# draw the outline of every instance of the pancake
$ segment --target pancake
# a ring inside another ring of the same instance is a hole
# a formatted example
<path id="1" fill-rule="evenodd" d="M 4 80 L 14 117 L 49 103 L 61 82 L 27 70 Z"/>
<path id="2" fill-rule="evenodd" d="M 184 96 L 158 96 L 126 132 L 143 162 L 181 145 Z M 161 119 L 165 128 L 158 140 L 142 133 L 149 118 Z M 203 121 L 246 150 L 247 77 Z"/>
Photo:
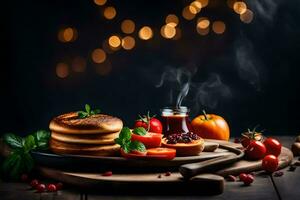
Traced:
<path id="1" fill-rule="evenodd" d="M 50 123 L 49 127 L 51 131 L 52 131 L 64 134 L 93 134 L 108 133 L 112 133 L 117 132 L 121 130 L 123 126 L 122 120 L 116 117 L 111 116 L 102 114 L 98 114 L 87 117 L 82 119 L 78 118 L 78 116 L 77 112 L 69 112 L 71 113 L 64 114 L 54 118 Z"/>
<path id="2" fill-rule="evenodd" d="M 115 144 L 114 139 L 118 137 L 120 132 L 120 131 L 114 133 L 100 134 L 85 134 L 87 135 L 80 134 L 82 135 L 76 134 L 63 134 L 55 132 L 52 131 L 51 136 L 55 140 L 67 143 L 87 144 Z"/>
<path id="3" fill-rule="evenodd" d="M 75 144 L 71 144 L 58 141 L 52 138 L 51 138 L 49 142 L 49 144 L 50 150 L 57 154 L 67 154 L 84 155 L 103 156 L 114 156 L 119 154 L 119 151 L 120 147 L 118 144 L 110 145 L 91 145 Z"/>

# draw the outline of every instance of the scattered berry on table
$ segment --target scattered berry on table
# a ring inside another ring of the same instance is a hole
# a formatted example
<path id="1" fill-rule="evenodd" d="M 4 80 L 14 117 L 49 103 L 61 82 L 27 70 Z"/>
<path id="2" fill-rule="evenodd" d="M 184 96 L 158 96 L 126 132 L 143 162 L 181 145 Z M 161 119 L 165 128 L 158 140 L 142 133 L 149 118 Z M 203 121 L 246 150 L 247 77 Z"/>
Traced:
<path id="1" fill-rule="evenodd" d="M 247 186 L 251 184 L 254 180 L 254 177 L 252 175 L 248 174 L 244 180 L 243 178 L 243 180 L 244 185 L 248 185 Z"/>
<path id="2" fill-rule="evenodd" d="M 165 173 L 165 176 L 170 176 L 171 175 L 171 171 L 170 173 L 169 171 Z"/>
<path id="3" fill-rule="evenodd" d="M 48 184 L 47 187 L 47 191 L 52 192 L 58 191 L 57 190 L 57 188 L 55 184 Z"/>
<path id="4" fill-rule="evenodd" d="M 158 178 L 161 178 L 162 177 L 160 173 L 158 176 Z"/>
<path id="5" fill-rule="evenodd" d="M 236 180 L 236 177 L 232 175 L 228 175 L 227 180 L 233 182 L 237 181 Z"/>
<path id="6" fill-rule="evenodd" d="M 63 183 L 59 182 L 55 184 L 57 190 L 62 190 L 63 188 Z"/>
<path id="7" fill-rule="evenodd" d="M 36 179 L 34 179 L 30 182 L 30 186 L 33 188 L 37 187 L 37 186 L 39 183 L 40 182 Z"/>
<path id="8" fill-rule="evenodd" d="M 112 176 L 112 171 L 107 171 L 103 173 L 102 176 Z"/>
<path id="9" fill-rule="evenodd" d="M 38 184 L 36 188 L 37 192 L 41 192 L 39 193 L 44 192 L 45 192 L 46 188 L 45 184 Z"/>
<path id="10" fill-rule="evenodd" d="M 247 174 L 243 173 L 242 172 L 239 176 L 239 180 L 241 181 L 245 181 L 244 180 L 247 176 Z"/>

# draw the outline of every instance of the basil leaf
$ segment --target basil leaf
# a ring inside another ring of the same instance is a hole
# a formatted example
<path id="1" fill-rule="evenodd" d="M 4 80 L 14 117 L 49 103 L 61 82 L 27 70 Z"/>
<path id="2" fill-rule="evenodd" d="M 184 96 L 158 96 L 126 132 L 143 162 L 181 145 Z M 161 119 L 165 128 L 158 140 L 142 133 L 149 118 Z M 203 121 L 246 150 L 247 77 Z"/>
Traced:
<path id="1" fill-rule="evenodd" d="M 131 132 L 129 128 L 127 127 L 123 127 L 119 135 L 119 137 L 122 141 L 127 142 L 125 141 L 130 141 L 131 137 Z"/>
<path id="2" fill-rule="evenodd" d="M 142 136 L 146 135 L 147 133 L 146 129 L 142 127 L 138 127 L 136 128 L 132 131 L 135 135 L 136 134 Z"/>
<path id="3" fill-rule="evenodd" d="M 36 146 L 34 136 L 30 135 L 29 135 L 25 138 L 24 147 L 25 152 L 27 152 L 31 151 L 31 150 L 36 148 Z"/>
<path id="4" fill-rule="evenodd" d="M 91 111 L 91 115 L 99 114 L 101 111 L 100 109 L 96 109 Z"/>
<path id="5" fill-rule="evenodd" d="M 34 161 L 31 155 L 29 154 L 31 153 L 24 153 L 22 157 L 22 163 L 24 166 L 24 170 L 27 172 L 31 171 L 33 169 L 34 165 Z"/>
<path id="6" fill-rule="evenodd" d="M 130 143 L 125 143 L 124 145 L 123 143 L 122 149 L 123 149 L 125 153 L 129 153 L 131 151 L 130 148 Z"/>
<path id="7" fill-rule="evenodd" d="M 13 152 L 4 160 L 2 167 L 3 171 L 6 173 L 8 173 L 10 171 L 11 167 L 13 167 L 15 164 L 18 156 L 19 155 Z"/>
<path id="8" fill-rule="evenodd" d="M 20 136 L 10 133 L 4 135 L 4 139 L 5 143 L 9 145 L 10 147 L 15 148 L 22 148 L 23 146 L 23 140 Z"/>
<path id="9" fill-rule="evenodd" d="M 137 150 L 135 151 L 145 152 L 146 150 L 146 148 L 144 144 L 138 141 L 132 141 L 129 146 L 130 151 Z"/>
<path id="10" fill-rule="evenodd" d="M 88 115 L 89 114 L 83 111 L 80 111 L 76 114 L 78 114 L 78 118 L 82 119 L 87 117 Z"/>
<path id="11" fill-rule="evenodd" d="M 33 134 L 34 140 L 35 138 L 35 143 L 38 149 L 40 149 L 44 150 L 48 148 L 48 143 L 51 135 L 50 132 L 43 130 L 39 130 Z"/>
<path id="12" fill-rule="evenodd" d="M 85 109 L 88 114 L 90 114 L 91 108 L 89 104 L 85 104 Z"/>
<path id="13" fill-rule="evenodd" d="M 24 172 L 22 168 L 22 158 L 20 154 L 17 154 L 16 157 L 15 163 L 11 168 L 9 172 L 11 178 L 12 177 L 13 179 L 17 179 L 19 178 L 21 173 Z"/>

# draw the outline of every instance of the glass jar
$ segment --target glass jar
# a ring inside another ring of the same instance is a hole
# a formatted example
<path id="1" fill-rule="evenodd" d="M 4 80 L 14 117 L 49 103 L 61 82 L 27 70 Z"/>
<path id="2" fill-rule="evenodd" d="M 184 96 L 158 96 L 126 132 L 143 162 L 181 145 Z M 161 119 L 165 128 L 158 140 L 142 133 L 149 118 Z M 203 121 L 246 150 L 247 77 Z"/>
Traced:
<path id="1" fill-rule="evenodd" d="M 162 109 L 161 108 L 161 113 L 163 128 L 163 134 L 166 136 L 172 134 L 178 134 L 187 133 L 191 131 L 191 126 L 189 118 L 189 109 L 186 107 L 166 107 Z"/>

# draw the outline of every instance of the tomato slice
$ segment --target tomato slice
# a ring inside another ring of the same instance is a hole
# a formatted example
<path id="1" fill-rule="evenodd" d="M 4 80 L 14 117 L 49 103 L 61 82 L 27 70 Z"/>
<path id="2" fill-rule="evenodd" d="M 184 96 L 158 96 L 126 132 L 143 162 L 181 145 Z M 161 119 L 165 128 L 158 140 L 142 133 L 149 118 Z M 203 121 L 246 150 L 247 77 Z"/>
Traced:
<path id="1" fill-rule="evenodd" d="M 151 148 L 147 150 L 147 157 L 150 156 L 157 156 L 157 158 L 165 159 L 168 160 L 172 160 L 176 155 L 176 150 L 171 148 L 164 148 L 161 147 L 157 148 Z"/>
<path id="2" fill-rule="evenodd" d="M 147 147 L 145 148 L 154 148 L 159 147 L 161 146 L 162 134 L 155 133 L 149 132 L 147 134 L 143 136 L 132 133 L 131 138 L 132 141 L 138 141 L 142 143 Z"/>
<path id="3" fill-rule="evenodd" d="M 143 152 L 137 151 L 131 151 L 130 153 L 126 153 L 121 147 L 121 150 L 120 151 L 122 156 L 126 158 L 142 158 L 146 157 L 147 151 Z"/>

